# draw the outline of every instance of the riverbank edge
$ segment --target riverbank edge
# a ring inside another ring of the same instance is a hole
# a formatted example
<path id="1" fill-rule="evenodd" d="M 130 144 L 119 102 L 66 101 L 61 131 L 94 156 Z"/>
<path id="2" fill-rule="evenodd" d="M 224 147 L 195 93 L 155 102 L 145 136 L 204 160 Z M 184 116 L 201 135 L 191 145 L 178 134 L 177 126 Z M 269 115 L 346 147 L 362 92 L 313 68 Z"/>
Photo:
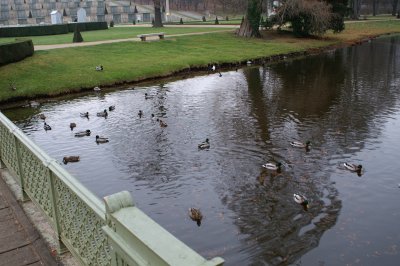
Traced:
<path id="1" fill-rule="evenodd" d="M 285 53 L 255 58 L 249 58 L 245 60 L 233 62 L 227 62 L 218 64 L 218 69 L 221 71 L 225 71 L 239 68 L 247 65 L 250 60 L 252 65 L 257 66 L 274 63 L 275 63 L 289 59 L 294 59 L 306 56 L 316 55 L 321 53 L 351 46 L 359 45 L 363 43 L 379 37 L 399 34 L 400 32 L 389 32 L 379 34 L 364 36 L 363 37 L 327 45 L 316 48 L 311 48 L 289 53 Z M 194 76 L 209 73 L 209 66 L 193 66 L 176 71 L 173 71 L 164 75 L 160 75 L 134 80 L 127 80 L 104 84 L 100 84 L 101 89 L 106 91 L 119 86 L 131 86 L 158 81 L 176 76 L 180 76 L 185 77 L 189 75 Z M 34 100 L 34 99 L 39 102 L 45 102 L 46 100 L 63 96 L 77 94 L 84 92 L 93 91 L 93 87 L 81 87 L 79 88 L 70 88 L 62 92 L 54 94 L 38 94 L 34 96 L 18 96 L 7 99 L 0 102 L 0 108 L 4 109 L 26 105 L 27 101 Z"/>

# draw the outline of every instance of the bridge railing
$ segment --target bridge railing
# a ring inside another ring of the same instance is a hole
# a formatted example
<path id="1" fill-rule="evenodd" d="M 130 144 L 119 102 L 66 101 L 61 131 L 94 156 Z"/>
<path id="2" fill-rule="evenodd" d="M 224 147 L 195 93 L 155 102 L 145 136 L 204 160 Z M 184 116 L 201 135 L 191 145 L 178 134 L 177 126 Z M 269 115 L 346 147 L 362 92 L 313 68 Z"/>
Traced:
<path id="1" fill-rule="evenodd" d="M 125 266 L 132 265 L 222 265 L 224 261 L 218 257 L 211 260 L 207 260 L 191 249 L 164 229 L 141 211 L 135 206 L 129 192 L 124 191 L 105 197 L 103 202 L 99 199 L 70 174 L 54 159 L 49 156 L 34 143 L 15 125 L 0 112 L 0 159 L 6 166 L 21 188 L 24 200 L 32 200 L 45 214 L 56 233 L 59 241 L 59 252 L 64 252 L 67 248 L 82 265 L 120 265 Z"/>

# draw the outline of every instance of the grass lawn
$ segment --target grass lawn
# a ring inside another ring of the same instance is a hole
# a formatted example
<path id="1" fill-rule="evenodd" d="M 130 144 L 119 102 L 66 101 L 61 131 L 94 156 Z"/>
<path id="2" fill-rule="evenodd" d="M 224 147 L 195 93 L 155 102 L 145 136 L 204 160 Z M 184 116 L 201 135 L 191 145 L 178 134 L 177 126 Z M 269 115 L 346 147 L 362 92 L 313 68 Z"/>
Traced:
<path id="1" fill-rule="evenodd" d="M 105 40 L 123 39 L 134 38 L 139 34 L 151 33 L 158 32 L 165 32 L 167 35 L 172 34 L 180 34 L 198 32 L 208 32 L 226 30 L 228 29 L 224 28 L 216 28 L 206 27 L 202 28 L 190 27 L 181 28 L 171 27 L 172 28 L 165 27 L 161 29 L 155 29 L 151 27 L 130 27 L 113 27 L 106 30 L 89 31 L 85 32 L 80 32 L 85 42 L 91 42 Z M 44 45 L 57 44 L 72 43 L 73 37 L 73 33 L 66 34 L 56 35 L 21 37 L 32 39 L 34 45 Z M 0 38 L 0 43 L 14 42 L 15 37 L 8 37 L 6 38 Z"/>
<path id="2" fill-rule="evenodd" d="M 116 82 L 129 81 L 137 81 L 152 77 L 158 77 L 191 67 L 198 66 L 205 66 L 210 63 L 220 63 L 235 62 L 304 50 L 336 44 L 345 43 L 370 36 L 388 33 L 400 32 L 400 20 L 348 24 L 344 32 L 340 34 L 329 34 L 319 39 L 299 39 L 287 34 L 279 34 L 275 32 L 267 33 L 265 39 L 248 39 L 236 37 L 233 33 L 227 32 L 214 33 L 202 35 L 182 36 L 161 41 L 147 42 L 126 42 L 41 51 L 37 51 L 34 55 L 20 62 L 0 67 L 0 102 L 19 97 L 34 97 L 38 95 L 55 95 L 68 92 L 78 91 L 82 88 L 90 88 L 101 85 L 111 85 Z M 102 72 L 95 72 L 95 66 L 102 64 L 106 69 Z M 10 82 L 14 83 L 17 89 L 13 91 L 9 86 Z"/>

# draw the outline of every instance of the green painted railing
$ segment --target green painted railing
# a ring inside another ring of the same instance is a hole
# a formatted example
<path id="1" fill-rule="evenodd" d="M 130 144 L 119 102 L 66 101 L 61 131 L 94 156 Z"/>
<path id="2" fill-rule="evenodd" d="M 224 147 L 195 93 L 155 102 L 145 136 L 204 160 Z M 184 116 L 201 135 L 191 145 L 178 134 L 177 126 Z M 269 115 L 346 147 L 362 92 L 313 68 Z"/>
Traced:
<path id="1" fill-rule="evenodd" d="M 25 200 L 31 199 L 46 214 L 58 237 L 59 243 L 59 252 L 63 252 L 67 249 L 79 260 L 82 265 L 111 265 L 115 266 L 152 265 L 180 265 L 184 266 L 205 265 L 222 265 L 224 261 L 218 257 L 211 260 L 207 260 L 180 241 L 152 220 L 134 205 L 130 193 L 125 191 L 105 197 L 103 202 L 94 195 L 70 174 L 54 159 L 50 157 L 28 138 L 22 131 L 0 112 L 0 158 L 14 177 L 21 188 Z"/>

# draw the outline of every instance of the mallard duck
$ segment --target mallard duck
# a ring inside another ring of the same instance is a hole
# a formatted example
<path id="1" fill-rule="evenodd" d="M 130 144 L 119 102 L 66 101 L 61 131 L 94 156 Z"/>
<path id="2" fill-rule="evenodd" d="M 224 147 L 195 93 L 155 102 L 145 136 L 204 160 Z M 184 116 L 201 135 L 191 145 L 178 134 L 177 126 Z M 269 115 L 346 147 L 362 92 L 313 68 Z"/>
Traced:
<path id="1" fill-rule="evenodd" d="M 280 171 L 281 169 L 282 163 L 278 162 L 279 163 L 267 163 L 261 166 L 263 167 L 270 170 L 276 171 Z"/>
<path id="2" fill-rule="evenodd" d="M 138 115 L 140 117 L 144 116 L 143 115 L 143 114 L 142 110 L 139 110 Z"/>
<path id="3" fill-rule="evenodd" d="M 101 91 L 100 87 L 96 86 L 96 88 L 95 86 L 93 90 L 96 91 Z"/>
<path id="4" fill-rule="evenodd" d="M 70 128 L 72 132 L 73 128 L 77 127 L 76 126 L 76 123 L 70 123 Z"/>
<path id="5" fill-rule="evenodd" d="M 115 110 L 115 105 L 111 105 L 113 106 L 109 106 L 108 110 L 109 108 L 109 111 L 111 111 Z"/>
<path id="6" fill-rule="evenodd" d="M 91 132 L 89 129 L 85 131 L 76 132 L 75 135 L 75 137 L 79 137 L 90 136 Z"/>
<path id="7" fill-rule="evenodd" d="M 40 119 L 45 120 L 46 118 L 47 117 L 43 114 L 40 114 L 39 117 Z"/>
<path id="8" fill-rule="evenodd" d="M 297 141 L 291 141 L 290 144 L 291 146 L 300 148 L 304 148 L 309 149 L 309 147 L 311 143 L 312 142 L 308 141 L 305 143 L 304 143 Z"/>
<path id="9" fill-rule="evenodd" d="M 167 127 L 168 125 L 164 122 L 161 120 L 159 120 L 160 127 Z"/>
<path id="10" fill-rule="evenodd" d="M 84 112 L 86 113 L 80 113 L 80 117 L 84 117 L 89 118 L 89 112 Z"/>
<path id="11" fill-rule="evenodd" d="M 212 65 L 211 70 L 214 71 L 216 70 L 216 66 L 214 65 Z"/>
<path id="12" fill-rule="evenodd" d="M 99 112 L 98 111 L 97 116 L 102 117 L 107 117 L 108 115 L 107 111 L 105 108 L 103 112 Z"/>
<path id="13" fill-rule="evenodd" d="M 47 130 L 51 130 L 52 129 L 50 125 L 48 125 L 45 121 L 44 124 L 44 128 L 47 132 Z"/>
<path id="14" fill-rule="evenodd" d="M 362 165 L 358 165 L 345 162 L 343 165 L 347 170 L 358 173 L 359 174 L 361 173 L 362 169 Z"/>
<path id="15" fill-rule="evenodd" d="M 293 198 L 295 202 L 303 206 L 305 210 L 308 210 L 308 207 L 309 203 L 306 197 L 302 195 L 297 194 L 293 194 Z"/>
<path id="16" fill-rule="evenodd" d="M 201 224 L 201 221 L 203 217 L 203 216 L 199 209 L 193 208 L 189 208 L 189 217 L 194 221 L 196 221 L 198 226 L 202 225 Z"/>
<path id="17" fill-rule="evenodd" d="M 96 71 L 103 71 L 103 69 L 104 69 L 102 65 L 97 66 L 95 67 Z"/>
<path id="18" fill-rule="evenodd" d="M 109 142 L 108 138 L 98 136 L 97 134 L 96 136 L 96 142 L 99 143 L 105 143 Z"/>
<path id="19" fill-rule="evenodd" d="M 148 93 L 145 93 L 145 99 L 151 99 L 154 97 L 149 95 L 148 94 Z"/>
<path id="20" fill-rule="evenodd" d="M 80 161 L 80 157 L 78 156 L 66 156 L 68 157 L 63 157 L 63 163 L 66 164 L 69 162 L 78 162 Z"/>
<path id="21" fill-rule="evenodd" d="M 210 148 L 210 145 L 208 137 L 205 141 L 199 144 L 198 143 L 198 148 L 201 149 L 206 149 Z"/>

